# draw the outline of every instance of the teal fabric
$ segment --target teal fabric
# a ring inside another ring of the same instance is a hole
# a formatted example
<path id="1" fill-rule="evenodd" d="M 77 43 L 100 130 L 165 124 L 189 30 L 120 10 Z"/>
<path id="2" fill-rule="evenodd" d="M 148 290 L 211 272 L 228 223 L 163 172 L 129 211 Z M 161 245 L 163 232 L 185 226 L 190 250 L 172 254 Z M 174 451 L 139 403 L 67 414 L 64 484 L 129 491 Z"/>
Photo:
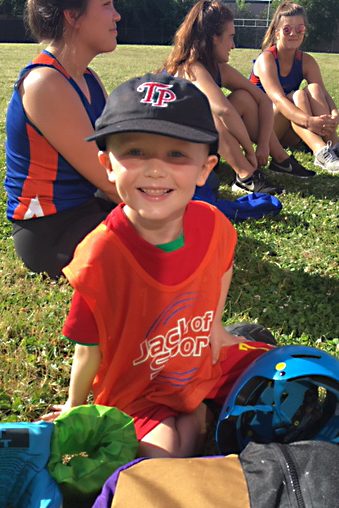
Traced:
<path id="1" fill-rule="evenodd" d="M 62 508 L 62 497 L 59 489 L 56 483 L 45 468 L 34 477 L 23 497 L 17 505 L 17 508 Z"/>
<path id="2" fill-rule="evenodd" d="M 39 422 L 35 423 L 0 423 L 0 507 L 23 508 L 61 508 L 62 498 L 58 487 L 45 468 L 50 454 L 50 443 L 54 427 L 52 423 Z"/>

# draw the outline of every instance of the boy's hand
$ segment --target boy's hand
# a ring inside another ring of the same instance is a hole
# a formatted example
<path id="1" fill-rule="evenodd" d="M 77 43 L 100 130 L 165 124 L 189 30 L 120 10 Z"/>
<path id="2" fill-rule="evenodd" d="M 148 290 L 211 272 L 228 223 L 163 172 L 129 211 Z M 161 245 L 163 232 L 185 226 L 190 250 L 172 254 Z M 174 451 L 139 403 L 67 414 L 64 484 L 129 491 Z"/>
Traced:
<path id="1" fill-rule="evenodd" d="M 48 413 L 40 417 L 40 420 L 48 422 L 52 422 L 63 413 L 67 411 L 71 408 L 70 403 L 69 405 L 68 400 L 65 404 L 59 405 L 53 405 L 51 408 L 51 412 Z"/>
<path id="2" fill-rule="evenodd" d="M 212 363 L 214 364 L 218 361 L 221 348 L 248 341 L 245 337 L 233 335 L 226 331 L 220 323 L 220 328 L 218 325 L 218 329 L 214 328 L 211 332 L 210 339 L 212 358 Z"/>

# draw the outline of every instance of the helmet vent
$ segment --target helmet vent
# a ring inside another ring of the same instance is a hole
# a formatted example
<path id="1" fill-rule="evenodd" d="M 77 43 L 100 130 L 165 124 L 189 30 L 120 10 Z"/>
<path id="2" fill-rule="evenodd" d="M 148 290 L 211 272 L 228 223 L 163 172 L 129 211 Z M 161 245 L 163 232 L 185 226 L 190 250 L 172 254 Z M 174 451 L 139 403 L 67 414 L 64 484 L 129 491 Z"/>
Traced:
<path id="1" fill-rule="evenodd" d="M 292 354 L 291 356 L 294 358 L 313 358 L 320 359 L 321 357 L 320 355 L 312 354 Z"/>

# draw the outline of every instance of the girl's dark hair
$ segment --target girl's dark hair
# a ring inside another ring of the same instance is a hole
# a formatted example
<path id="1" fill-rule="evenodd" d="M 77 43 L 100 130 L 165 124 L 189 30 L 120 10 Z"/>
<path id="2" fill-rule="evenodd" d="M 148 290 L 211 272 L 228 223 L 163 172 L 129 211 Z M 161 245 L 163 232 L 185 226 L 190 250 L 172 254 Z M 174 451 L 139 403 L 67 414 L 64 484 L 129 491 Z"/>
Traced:
<path id="1" fill-rule="evenodd" d="M 86 10 L 89 2 L 89 0 L 27 0 L 25 7 L 25 22 L 33 36 L 38 42 L 46 41 L 50 42 L 59 40 L 63 37 L 64 29 L 64 17 L 63 13 L 67 9 L 73 10 L 79 18 Z"/>
<path id="2" fill-rule="evenodd" d="M 190 78 L 194 77 L 190 70 L 190 66 L 198 61 L 213 75 L 216 66 L 213 56 L 213 36 L 219 36 L 223 33 L 226 23 L 233 21 L 233 15 L 229 8 L 219 0 L 200 0 L 191 9 L 178 29 L 174 37 L 174 44 L 171 52 L 164 65 L 167 72 L 173 75 L 181 68 L 187 73 Z"/>
<path id="3" fill-rule="evenodd" d="M 304 22 L 307 27 L 307 16 L 305 10 L 301 5 L 287 1 L 283 1 L 276 10 L 273 17 L 271 22 L 264 36 L 262 44 L 262 48 L 263 50 L 271 46 L 275 43 L 275 33 L 282 17 L 301 16 L 304 18 Z"/>

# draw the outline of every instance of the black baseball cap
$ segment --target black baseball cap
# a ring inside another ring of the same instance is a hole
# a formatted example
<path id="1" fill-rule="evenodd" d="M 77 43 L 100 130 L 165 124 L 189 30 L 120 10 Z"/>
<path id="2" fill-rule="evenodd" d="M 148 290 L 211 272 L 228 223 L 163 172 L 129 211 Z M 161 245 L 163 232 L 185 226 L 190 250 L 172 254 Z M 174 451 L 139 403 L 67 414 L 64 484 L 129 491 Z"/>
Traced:
<path id="1" fill-rule="evenodd" d="M 153 74 L 149 73 L 144 76 L 131 79 L 117 87 L 109 96 L 101 116 L 97 120 L 95 124 L 95 133 L 85 140 L 90 141 L 95 140 L 100 150 L 106 150 L 106 137 L 113 134 L 128 132 L 145 132 L 177 138 L 196 143 L 204 143 L 210 145 L 210 154 L 216 154 L 218 150 L 218 133 L 216 129 L 208 99 L 195 85 L 188 80 L 171 76 L 166 73 Z"/>

